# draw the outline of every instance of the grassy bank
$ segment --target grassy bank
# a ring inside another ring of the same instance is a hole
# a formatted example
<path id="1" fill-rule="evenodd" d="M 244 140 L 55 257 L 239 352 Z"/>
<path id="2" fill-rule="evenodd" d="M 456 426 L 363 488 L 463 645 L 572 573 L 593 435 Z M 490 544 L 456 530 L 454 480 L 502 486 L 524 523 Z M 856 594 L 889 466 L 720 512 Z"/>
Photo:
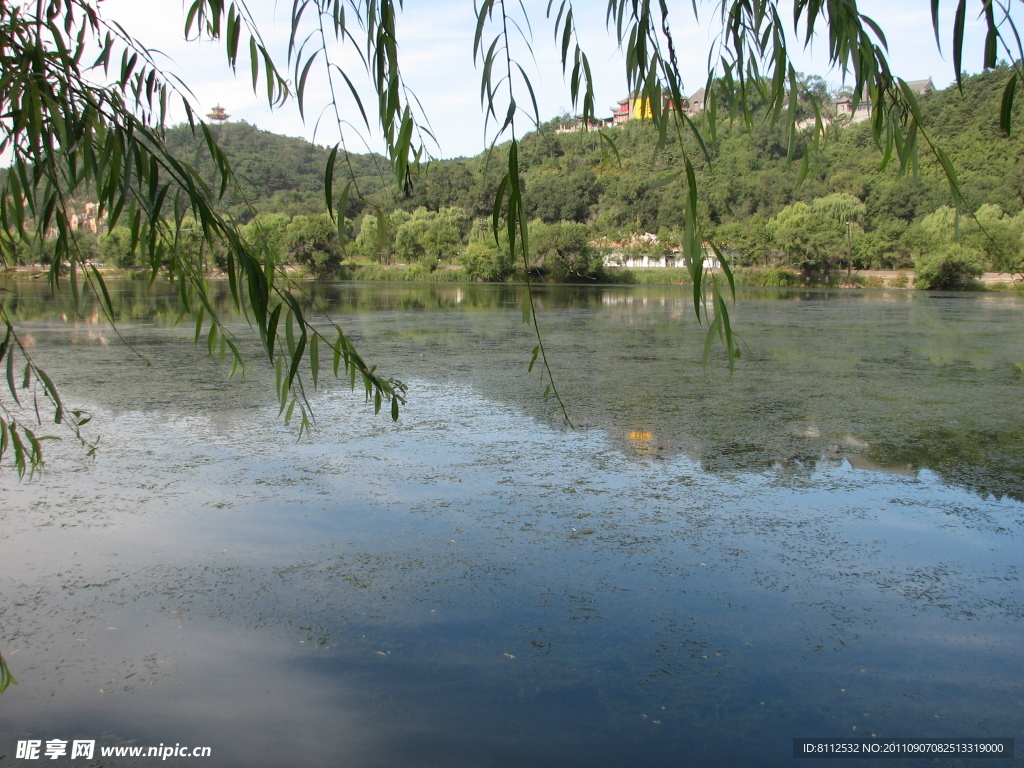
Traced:
<path id="1" fill-rule="evenodd" d="M 768 288 L 786 288 L 905 289 L 914 289 L 914 271 L 888 271 L 834 272 L 828 280 L 808 278 L 795 271 L 784 268 L 734 268 L 733 273 L 737 287 Z M 384 265 L 373 263 L 344 264 L 333 275 L 322 275 L 324 279 L 376 282 L 472 282 L 462 266 L 442 265 L 432 271 L 419 265 Z M 626 268 L 612 267 L 594 282 L 605 284 L 638 285 L 691 285 L 690 276 L 686 268 Z M 962 290 L 979 291 L 1020 292 L 1010 275 L 987 273 L 967 284 Z M 44 265 L 28 265 L 0 269 L 0 277 L 19 280 L 47 279 L 50 269 Z M 144 268 L 126 269 L 101 266 L 100 271 L 105 279 L 149 279 L 152 271 Z M 312 279 L 317 277 L 301 267 L 287 266 L 286 270 L 291 277 L 298 279 Z M 210 278 L 215 279 L 223 275 L 211 274 Z M 507 282 L 523 282 L 516 278 Z"/>
<path id="2" fill-rule="evenodd" d="M 394 265 L 386 266 L 378 264 L 355 264 L 344 265 L 336 276 L 336 279 L 356 281 L 415 282 L 470 282 L 464 268 L 455 266 L 442 266 L 432 271 L 418 265 Z"/>

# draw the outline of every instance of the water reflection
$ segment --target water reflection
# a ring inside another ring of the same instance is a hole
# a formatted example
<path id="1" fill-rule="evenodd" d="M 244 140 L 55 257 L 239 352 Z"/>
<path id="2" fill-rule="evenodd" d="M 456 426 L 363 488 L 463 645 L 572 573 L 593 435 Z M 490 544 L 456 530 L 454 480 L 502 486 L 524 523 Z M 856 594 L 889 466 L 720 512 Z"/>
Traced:
<path id="1" fill-rule="evenodd" d="M 569 394 L 576 421 L 626 438 L 634 453 L 659 457 L 681 450 L 711 472 L 766 471 L 778 465 L 814 467 L 839 455 L 886 468 L 932 468 L 949 481 L 983 493 L 1022 499 L 1019 479 L 1024 473 L 1024 437 L 1015 422 L 1008 429 L 1003 416 L 1019 413 L 1017 392 L 1024 381 L 1024 352 L 1017 329 L 1022 318 L 1021 301 L 1009 296 L 915 296 L 904 293 L 845 294 L 833 291 L 748 291 L 735 311 L 747 347 L 741 372 L 729 378 L 717 365 L 706 371 L 698 363 L 702 330 L 690 321 L 690 297 L 681 289 L 664 288 L 553 286 L 537 290 L 547 337 L 562 386 Z M 529 334 L 510 317 L 521 301 L 522 286 L 426 284 L 339 284 L 310 282 L 295 286 L 311 306 L 332 314 L 369 346 L 366 352 L 390 370 L 470 382 L 485 395 L 546 418 L 522 372 L 522 346 Z M 90 301 L 75 309 L 68 293 L 53 295 L 46 284 L 28 283 L 1 295 L 10 312 L 26 319 L 22 338 L 33 347 L 42 333 L 59 332 L 72 345 L 107 345 L 117 338 Z M 151 291 L 140 281 L 110 284 L 120 332 L 131 340 L 134 325 L 176 328 L 181 320 L 179 299 L 173 285 Z M 132 342 L 140 358 L 164 342 L 156 335 Z M 210 300 L 226 316 L 233 314 L 225 285 Z M 961 397 L 966 390 L 981 407 L 966 408 Z M 656 438 L 635 439 L 656 424 Z"/>
<path id="2" fill-rule="evenodd" d="M 215 765 L 406 766 L 790 765 L 793 736 L 1014 736 L 1021 695 L 1022 533 L 1019 408 L 1019 305 L 951 301 L 923 309 L 907 297 L 826 295 L 799 302 L 751 298 L 736 309 L 749 346 L 737 374 L 700 366 L 700 330 L 673 319 L 680 295 L 664 289 L 564 289 L 546 293 L 545 331 L 580 429 L 566 430 L 524 369 L 530 343 L 514 286 L 314 286 L 308 288 L 359 339 L 367 356 L 411 382 L 413 397 L 399 424 L 368 416 L 343 388 L 328 387 L 313 397 L 320 430 L 300 443 L 278 422 L 267 375 L 254 365 L 241 383 L 204 358 L 173 320 L 173 303 L 121 329 L 151 367 L 118 344 L 78 349 L 69 342 L 88 331 L 40 310 L 31 321 L 37 353 L 104 434 L 100 460 L 90 465 L 69 446 L 54 446 L 48 474 L 28 485 L 2 480 L 3 650 L 21 683 L 0 697 L 3 738 L 101 738 L 113 743 L 211 744 Z"/>
<path id="3" fill-rule="evenodd" d="M 713 473 L 768 471 L 777 466 L 813 468 L 847 455 L 860 468 L 872 464 L 883 470 L 933 469 L 948 481 L 985 494 L 1023 499 L 1024 439 L 1016 416 L 1024 377 L 1024 351 L 1019 332 L 1023 304 L 1013 296 L 968 296 L 752 290 L 743 293 L 735 314 L 746 348 L 741 371 L 730 378 L 718 364 L 706 370 L 699 363 L 703 330 L 693 322 L 689 295 L 680 288 L 554 286 L 537 289 L 547 339 L 562 387 L 569 395 L 575 421 L 622 437 L 635 454 L 661 457 L 682 451 Z M 540 405 L 521 364 L 529 330 L 515 323 L 523 287 L 502 285 L 308 283 L 295 285 L 308 304 L 334 316 L 367 347 L 364 352 L 388 371 L 468 382 L 488 397 L 519 407 L 547 422 L 549 409 Z M 73 345 L 106 345 L 118 339 L 89 300 L 75 311 L 69 294 L 52 295 L 46 284 L 29 283 L 1 296 L 10 309 L 29 321 L 22 331 L 28 344 L 35 345 L 40 333 L 59 332 Z M 171 285 L 150 292 L 142 282 L 120 282 L 109 286 L 122 334 L 131 340 L 135 324 L 190 332 L 181 321 L 178 295 Z M 153 334 L 131 342 L 141 360 L 164 340 Z M 226 284 L 213 291 L 212 302 L 229 319 L 232 312 Z M 976 406 L 966 407 L 962 396 L 969 391 Z M 651 431 L 651 438 L 638 441 L 633 435 Z"/>

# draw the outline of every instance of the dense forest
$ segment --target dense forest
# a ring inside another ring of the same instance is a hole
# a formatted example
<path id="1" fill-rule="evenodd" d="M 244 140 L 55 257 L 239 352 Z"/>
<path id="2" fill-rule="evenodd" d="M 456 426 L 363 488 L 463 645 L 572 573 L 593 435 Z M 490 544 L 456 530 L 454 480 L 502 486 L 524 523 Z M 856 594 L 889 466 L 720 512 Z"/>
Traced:
<path id="1" fill-rule="evenodd" d="M 942 169 L 922 145 L 919 162 L 903 174 L 895 162 L 885 167 L 868 123 L 830 126 L 821 144 L 790 140 L 755 103 L 753 124 L 720 119 L 705 156 L 692 135 L 669 136 L 662 147 L 649 121 L 633 120 L 621 126 L 587 131 L 559 131 L 567 116 L 551 121 L 522 139 L 519 159 L 531 228 L 532 272 L 552 280 L 600 279 L 614 258 L 670 259 L 683 234 L 681 152 L 694 159 L 706 236 L 738 267 L 765 267 L 780 280 L 787 275 L 826 281 L 844 269 L 915 269 L 918 287 L 954 287 L 982 271 L 1024 272 L 1024 139 L 1019 131 L 1007 136 L 999 127 L 1000 102 L 1010 71 L 1003 66 L 964 80 L 962 91 L 954 87 L 921 96 L 929 139 L 946 150 L 957 169 L 963 200 L 958 210 Z M 466 279 L 504 280 L 521 273 L 490 232 L 492 201 L 505 166 L 502 145 L 476 157 L 432 162 L 400 189 L 382 156 L 349 154 L 338 159 L 334 189 L 349 187 L 344 220 L 340 225 L 327 216 L 322 179 L 329 151 L 300 139 L 277 136 L 240 121 L 212 127 L 239 181 L 222 202 L 268 259 L 303 265 L 316 274 L 331 275 L 351 263 L 409 264 L 419 273 L 432 272 L 441 264 L 457 264 Z M 216 169 L 203 140 L 182 125 L 167 132 L 166 141 L 174 153 L 213 179 Z M 131 233 L 118 226 L 82 246 L 94 249 L 96 259 L 124 267 L 137 265 L 127 246 Z M 23 245 L 21 261 L 46 261 L 46 244 Z M 809 87 L 823 87 L 819 78 L 806 78 Z M 696 122 L 710 137 L 703 115 Z M 183 225 L 181 238 L 187 245 L 188 227 Z"/>

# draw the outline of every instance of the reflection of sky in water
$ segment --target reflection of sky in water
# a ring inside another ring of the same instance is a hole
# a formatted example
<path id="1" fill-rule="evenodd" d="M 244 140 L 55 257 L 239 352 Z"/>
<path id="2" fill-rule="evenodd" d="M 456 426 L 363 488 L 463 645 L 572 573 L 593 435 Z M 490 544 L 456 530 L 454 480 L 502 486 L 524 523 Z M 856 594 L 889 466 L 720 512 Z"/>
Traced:
<path id="1" fill-rule="evenodd" d="M 79 459 L 70 445 L 51 450 L 52 467 L 33 483 L 2 482 L 6 511 L 1 541 L 3 650 L 22 684 L 0 697 L 0 729 L 7 738 L 95 738 L 109 742 L 211 744 L 217 765 L 788 765 L 793 736 L 1017 736 L 1021 706 L 1021 502 L 948 485 L 931 469 L 887 473 L 857 467 L 861 454 L 871 460 L 870 403 L 845 394 L 840 414 L 797 401 L 783 373 L 767 399 L 746 401 L 736 412 L 768 412 L 764 422 L 735 415 L 732 434 L 716 434 L 730 419 L 710 410 L 699 424 L 679 401 L 659 412 L 641 390 L 608 389 L 619 380 L 603 369 L 578 408 L 584 426 L 573 433 L 551 424 L 529 394 L 496 392 L 518 350 L 491 344 L 500 324 L 491 316 L 427 314 L 414 344 L 390 341 L 383 352 L 410 376 L 414 398 L 399 425 L 366 416 L 346 392 L 317 395 L 318 434 L 299 444 L 267 408 L 258 378 L 236 393 L 214 366 L 195 365 L 185 388 L 157 364 L 141 373 L 117 358 L 117 344 L 85 374 L 105 447 L 95 465 Z M 482 339 L 495 353 L 454 383 L 417 356 L 432 344 L 448 352 L 453 370 L 476 359 Z M 576 310 L 568 322 L 591 327 L 582 355 L 625 354 L 601 346 L 609 324 Z M 628 316 L 654 334 L 644 365 L 656 373 L 672 333 L 645 315 Z M 171 368 L 182 368 L 193 347 L 162 344 Z M 916 397 L 933 403 L 945 398 L 943 382 L 925 384 Z M 905 430 L 914 417 L 903 402 L 886 430 Z M 754 391 L 745 381 L 723 382 L 712 380 L 734 393 Z M 129 405 L 135 388 L 146 391 L 144 411 Z M 571 355 L 556 323 L 551 343 Z M 772 325 L 771 306 L 748 324 Z"/>

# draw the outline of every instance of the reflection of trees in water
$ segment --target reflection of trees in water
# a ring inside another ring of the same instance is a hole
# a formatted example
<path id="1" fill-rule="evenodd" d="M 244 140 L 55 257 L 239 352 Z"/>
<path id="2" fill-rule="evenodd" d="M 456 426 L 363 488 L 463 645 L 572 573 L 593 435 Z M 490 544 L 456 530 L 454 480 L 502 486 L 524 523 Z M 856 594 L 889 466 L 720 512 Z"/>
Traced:
<path id="1" fill-rule="evenodd" d="M 915 475 L 920 468 L 932 470 L 947 484 L 963 488 L 982 496 L 1006 497 L 1024 502 L 1024 435 L 1010 430 L 958 430 L 940 427 L 915 431 L 911 425 L 886 422 L 884 431 L 897 437 L 877 436 L 878 442 L 867 442 L 841 432 L 843 425 L 833 424 L 812 431 L 779 429 L 777 421 L 759 419 L 748 413 L 737 413 L 730 419 L 690 425 L 689 429 L 680 429 L 680 424 L 664 421 L 639 443 L 630 431 L 613 427 L 608 431 L 628 455 L 664 459 L 680 453 L 699 463 L 703 471 L 725 477 L 743 473 L 774 473 L 781 476 L 802 477 L 847 463 L 856 470 Z"/>
<path id="2" fill-rule="evenodd" d="M 61 291 L 53 293 L 46 281 L 17 281 L 0 285 L 0 299 L 9 315 L 19 322 L 47 320 L 107 326 L 106 318 L 102 315 L 99 303 L 88 285 L 83 285 L 77 304 L 70 288 L 64 285 Z M 104 282 L 110 295 L 114 321 L 120 323 L 131 321 L 145 321 L 160 325 L 171 325 L 182 319 L 183 314 L 177 286 L 164 282 L 152 285 L 146 280 L 113 280 Z M 234 315 L 226 281 L 222 284 L 213 283 L 208 296 L 213 307 L 227 319 Z"/>
<path id="3" fill-rule="evenodd" d="M 358 283 L 296 280 L 291 285 L 306 310 L 314 304 L 335 312 L 378 311 L 382 310 L 413 311 L 432 309 L 518 309 L 525 286 L 518 284 L 483 284 L 386 282 Z M 692 301 L 688 287 L 620 286 L 537 285 L 533 287 L 535 302 L 543 309 L 593 309 L 610 306 L 633 307 L 639 312 L 672 306 L 692 314 Z M 54 294 L 46 281 L 0 281 L 0 299 L 12 314 L 23 320 L 51 318 L 56 314 L 95 315 L 98 311 L 98 304 L 86 285 L 77 310 L 70 289 Z M 151 286 L 148 280 L 106 280 L 116 320 L 128 319 L 175 322 L 181 318 L 181 300 L 176 285 L 164 281 Z M 789 302 L 822 301 L 834 296 L 826 291 L 779 291 L 744 289 L 741 295 L 744 300 Z M 227 281 L 209 283 L 209 300 L 226 320 L 234 316 Z"/>
<path id="4" fill-rule="evenodd" d="M 683 455 L 695 462 L 707 473 L 724 477 L 748 473 L 772 473 L 780 477 L 805 478 L 822 469 L 840 466 L 851 456 L 846 449 L 836 444 L 823 453 L 817 446 L 819 441 L 813 440 L 788 439 L 779 441 L 742 441 L 727 435 L 707 432 L 670 435 L 668 431 L 636 430 L 626 432 L 612 429 L 610 434 L 626 455 L 644 459 L 667 459 L 677 455 Z M 880 466 L 874 468 L 882 470 L 888 469 Z"/>
<path id="5" fill-rule="evenodd" d="M 748 344 L 735 375 L 719 364 L 701 367 L 704 328 L 694 323 L 687 287 L 541 286 L 534 289 L 547 344 L 577 424 L 605 431 L 625 454 L 652 461 L 684 453 L 712 474 L 768 473 L 803 476 L 848 459 L 855 469 L 903 471 L 929 467 L 947 482 L 984 494 L 1024 499 L 1024 440 L 1011 422 L 1023 376 L 1015 345 L 1004 336 L 1019 316 L 1020 305 L 1002 297 L 940 299 L 899 294 L 862 295 L 827 291 L 744 291 L 734 314 Z M 523 285 L 298 282 L 295 287 L 365 341 L 367 357 L 397 375 L 449 380 L 471 385 L 488 397 L 548 421 L 551 413 L 526 369 L 531 342 L 519 320 Z M 89 347 L 89 359 L 79 359 L 84 387 L 123 390 L 144 386 L 131 400 L 169 409 L 183 396 L 182 379 L 206 378 L 199 369 L 211 366 L 191 345 L 177 344 L 192 334 L 174 285 L 149 286 L 146 281 L 111 281 L 108 285 L 119 324 L 139 323 L 141 336 L 124 331 L 157 366 L 184 372 L 178 376 L 118 384 L 99 366 L 121 347 L 88 297 L 76 313 L 69 292 L 53 296 L 45 282 L 19 283 L 0 296 L 8 312 L 28 321 L 48 320 L 73 331 L 67 343 Z M 264 403 L 255 365 L 244 384 L 221 380 L 191 387 L 187 399 L 203 398 L 203 389 L 242 388 L 249 403 Z M 224 318 L 230 317 L 227 284 L 213 284 L 210 299 Z M 963 393 L 970 391 L 974 407 L 963 406 Z M 160 364 L 156 348 L 173 360 Z M 171 337 L 159 329 L 179 326 Z"/>
<path id="6" fill-rule="evenodd" d="M 1005 497 L 1024 502 L 1024 437 L 1018 431 L 998 430 L 956 431 L 938 427 L 922 431 L 897 444 L 883 442 L 873 445 L 867 456 L 884 467 L 909 466 L 931 469 L 947 483 L 962 487 L 982 496 Z"/>
<path id="7" fill-rule="evenodd" d="M 1020 367 L 1012 362 L 1020 343 L 1010 333 L 1020 306 L 1009 300 L 930 302 L 930 297 L 797 292 L 788 303 L 758 300 L 745 293 L 737 307 L 738 324 L 750 345 L 733 376 L 714 364 L 701 368 L 702 328 L 671 312 L 679 291 L 612 288 L 594 293 L 602 297 L 601 311 L 553 313 L 542 320 L 577 423 L 604 430 L 625 454 L 653 461 L 684 453 L 711 474 L 762 473 L 803 476 L 848 462 L 854 470 L 908 473 L 931 468 L 946 482 L 983 494 L 1022 498 L 1024 441 L 1006 421 L 1019 410 Z M 543 418 L 541 410 L 510 387 L 508 379 L 491 379 L 484 368 L 474 373 L 474 384 L 494 400 L 515 404 Z M 972 407 L 963 406 L 964 392 L 971 392 Z"/>

